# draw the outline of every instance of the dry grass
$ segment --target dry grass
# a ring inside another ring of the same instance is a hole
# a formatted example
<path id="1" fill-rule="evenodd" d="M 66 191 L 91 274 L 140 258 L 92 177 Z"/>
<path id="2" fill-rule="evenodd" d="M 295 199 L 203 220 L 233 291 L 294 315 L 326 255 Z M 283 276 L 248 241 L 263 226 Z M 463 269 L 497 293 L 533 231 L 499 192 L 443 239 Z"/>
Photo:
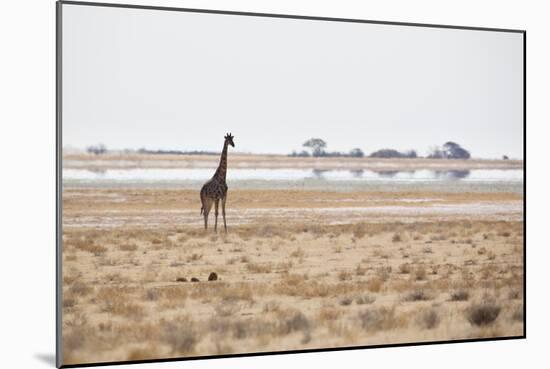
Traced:
<path id="1" fill-rule="evenodd" d="M 523 267 L 522 262 L 523 223 L 514 221 L 482 220 L 413 220 L 401 223 L 373 218 L 370 224 L 363 220 L 343 225 L 329 215 L 315 222 L 261 219 L 261 223 L 231 224 L 229 235 L 205 233 L 201 228 L 180 223 L 176 217 L 157 226 L 99 229 L 83 227 L 64 227 L 63 328 L 65 363 L 105 360 L 122 360 L 242 352 L 270 351 L 332 346 L 343 346 L 403 342 L 419 336 L 426 340 L 522 334 Z M 138 217 L 149 211 L 179 210 L 196 205 L 196 193 L 174 190 L 135 189 L 121 193 L 129 199 L 120 205 L 122 212 Z M 254 198 L 274 207 L 327 206 L 326 202 L 317 202 L 320 193 L 290 191 L 283 196 L 304 195 L 294 203 L 281 201 L 282 195 L 260 190 Z M 85 214 L 86 203 L 97 200 L 96 211 L 112 210 L 115 203 L 102 200 L 121 190 L 100 190 L 96 197 L 72 197 L 66 207 L 67 217 Z M 431 194 L 403 194 L 403 198 L 443 198 L 442 202 L 497 201 L 514 199 L 513 195 Z M 373 196 L 383 204 L 392 202 L 396 194 L 328 193 L 323 200 L 332 201 L 347 206 L 354 200 L 362 206 L 371 203 Z M 484 292 L 489 293 L 499 313 L 465 301 L 482 301 Z M 235 211 L 251 200 L 235 190 L 230 210 Z M 207 281 L 213 270 L 220 277 L 215 281 Z"/>
<path id="2" fill-rule="evenodd" d="M 184 317 L 164 324 L 162 328 L 163 332 L 162 340 L 170 346 L 173 354 L 184 356 L 192 354 L 198 341 L 198 335 L 194 322 L 188 317 Z"/>

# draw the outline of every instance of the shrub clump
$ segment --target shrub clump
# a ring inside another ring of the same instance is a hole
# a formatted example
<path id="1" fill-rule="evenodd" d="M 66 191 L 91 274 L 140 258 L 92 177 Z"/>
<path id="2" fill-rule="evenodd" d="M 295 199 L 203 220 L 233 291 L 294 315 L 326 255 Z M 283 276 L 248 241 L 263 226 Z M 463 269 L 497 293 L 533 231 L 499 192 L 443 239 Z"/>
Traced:
<path id="1" fill-rule="evenodd" d="M 437 311 L 433 309 L 423 311 L 421 314 L 419 314 L 417 318 L 417 322 L 419 326 L 425 329 L 431 329 L 435 328 L 439 325 L 440 321 L 440 319 L 439 315 Z"/>
<path id="2" fill-rule="evenodd" d="M 467 301 L 469 298 L 469 292 L 464 290 L 459 290 L 451 293 L 451 301 Z"/>
<path id="3" fill-rule="evenodd" d="M 386 330 L 402 326 L 407 323 L 402 316 L 397 316 L 394 308 L 380 307 L 378 308 L 368 309 L 359 313 L 358 316 L 359 323 L 364 330 L 369 331 L 373 331 Z"/>
<path id="4" fill-rule="evenodd" d="M 376 299 L 373 297 L 369 295 L 363 295 L 358 297 L 357 297 L 355 302 L 359 305 L 370 304 L 374 303 Z"/>
<path id="5" fill-rule="evenodd" d="M 490 324 L 494 322 L 500 314 L 501 310 L 500 306 L 490 302 L 487 302 L 479 304 L 474 304 L 469 307 L 466 312 L 467 318 L 470 324 L 477 326 L 485 326 Z"/>
<path id="6" fill-rule="evenodd" d="M 426 301 L 432 299 L 432 296 L 428 295 L 425 291 L 421 289 L 418 289 L 411 292 L 404 297 L 404 301 L 412 302 L 417 301 Z"/>

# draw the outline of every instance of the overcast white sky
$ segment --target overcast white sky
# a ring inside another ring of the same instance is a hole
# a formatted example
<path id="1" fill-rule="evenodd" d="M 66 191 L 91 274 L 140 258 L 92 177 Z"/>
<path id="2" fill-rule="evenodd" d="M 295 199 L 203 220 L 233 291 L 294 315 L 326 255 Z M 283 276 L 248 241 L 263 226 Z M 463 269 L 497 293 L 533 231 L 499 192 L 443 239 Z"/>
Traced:
<path id="1" fill-rule="evenodd" d="M 505 154 L 517 158 L 523 158 L 523 79 L 522 34 L 316 21 L 63 5 L 63 145 L 82 148 L 102 142 L 110 148 L 136 148 L 221 151 L 224 133 L 231 131 L 235 137 L 236 150 L 259 153 L 285 153 L 301 149 L 301 144 L 310 137 L 320 137 L 328 142 L 328 150 L 347 151 L 357 146 L 368 153 L 381 148 L 416 149 L 423 155 L 433 146 L 452 140 L 469 149 L 474 157 L 496 158 Z"/>

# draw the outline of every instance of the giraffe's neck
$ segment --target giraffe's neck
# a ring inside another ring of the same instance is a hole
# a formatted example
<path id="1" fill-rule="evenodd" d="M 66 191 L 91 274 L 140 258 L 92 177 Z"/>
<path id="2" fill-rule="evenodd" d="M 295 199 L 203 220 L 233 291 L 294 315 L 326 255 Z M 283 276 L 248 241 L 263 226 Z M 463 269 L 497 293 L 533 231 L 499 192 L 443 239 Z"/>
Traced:
<path id="1" fill-rule="evenodd" d="M 219 165 L 214 175 L 214 177 L 220 179 L 224 182 L 226 181 L 227 163 L 227 156 L 228 144 L 229 143 L 225 142 L 221 156 Z"/>

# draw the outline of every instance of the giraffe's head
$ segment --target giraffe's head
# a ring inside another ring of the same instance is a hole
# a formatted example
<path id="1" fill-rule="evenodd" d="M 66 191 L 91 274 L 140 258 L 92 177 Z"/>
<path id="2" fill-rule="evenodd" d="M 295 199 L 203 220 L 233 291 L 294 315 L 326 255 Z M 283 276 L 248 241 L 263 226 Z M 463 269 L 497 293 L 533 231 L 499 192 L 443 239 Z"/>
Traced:
<path id="1" fill-rule="evenodd" d="M 225 138 L 225 142 L 232 146 L 233 147 L 235 147 L 233 140 L 234 137 L 230 134 L 232 133 L 228 133 L 224 138 Z"/>

